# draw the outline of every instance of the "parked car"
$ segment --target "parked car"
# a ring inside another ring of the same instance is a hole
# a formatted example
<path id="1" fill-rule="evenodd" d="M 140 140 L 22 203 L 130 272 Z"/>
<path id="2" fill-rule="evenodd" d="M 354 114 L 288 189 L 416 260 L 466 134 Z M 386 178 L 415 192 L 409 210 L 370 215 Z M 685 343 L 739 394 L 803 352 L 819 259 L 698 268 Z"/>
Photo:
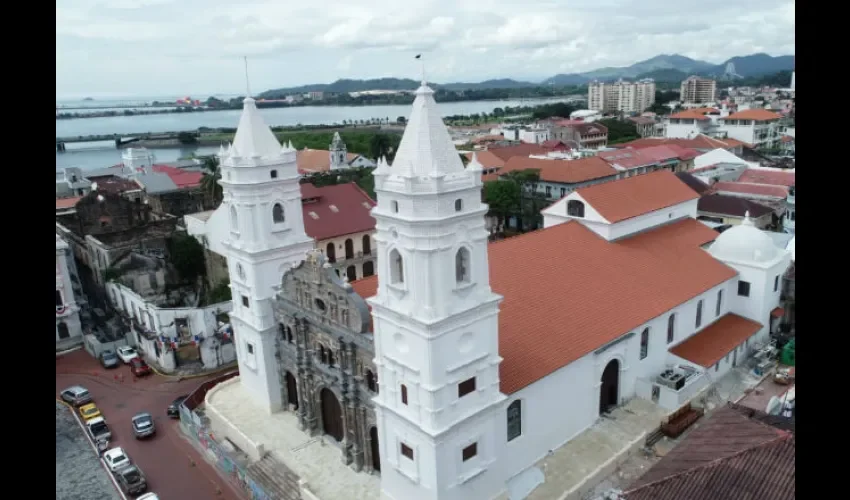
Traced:
<path id="1" fill-rule="evenodd" d="M 120 364 L 120 360 L 117 355 L 113 352 L 107 350 L 102 352 L 99 357 L 100 362 L 103 367 L 108 369 L 111 368 L 117 368 Z"/>
<path id="2" fill-rule="evenodd" d="M 93 418 L 100 417 L 101 413 L 95 404 L 90 403 L 84 405 L 79 408 L 79 412 L 84 421 L 87 421 Z"/>
<path id="3" fill-rule="evenodd" d="M 149 375 L 153 372 L 150 367 L 143 359 L 137 357 L 130 360 L 129 364 L 131 371 L 133 375 L 139 377 Z"/>
<path id="4" fill-rule="evenodd" d="M 136 500 L 159 500 L 158 494 L 151 492 L 138 497 L 137 498 Z"/>
<path id="5" fill-rule="evenodd" d="M 114 472 L 123 467 L 130 465 L 131 463 L 130 459 L 121 447 L 116 447 L 104 452 L 103 457 L 110 471 Z"/>
<path id="6" fill-rule="evenodd" d="M 172 418 L 179 418 L 180 415 L 179 410 L 180 405 L 188 398 L 188 395 L 184 395 L 175 399 L 167 408 L 167 415 Z"/>
<path id="7" fill-rule="evenodd" d="M 137 351 L 133 347 L 127 346 L 122 346 L 117 349 L 117 354 L 123 363 L 129 364 L 131 360 L 139 356 Z"/>
<path id="8" fill-rule="evenodd" d="M 65 389 L 60 393 L 62 400 L 76 407 L 83 405 L 92 401 L 92 399 L 87 389 L 79 385 L 75 385 Z"/>
<path id="9" fill-rule="evenodd" d="M 153 418 L 150 413 L 144 412 L 145 413 L 140 413 L 132 417 L 132 426 L 136 438 L 139 439 L 154 435 L 156 431 Z"/>
<path id="10" fill-rule="evenodd" d="M 85 422 L 86 429 L 93 442 L 101 440 L 109 440 L 111 437 L 111 432 L 103 417 L 95 417 Z"/>
<path id="11" fill-rule="evenodd" d="M 136 495 L 143 492 L 147 489 L 146 478 L 137 465 L 129 464 L 114 471 L 116 480 L 122 491 L 127 495 Z"/>

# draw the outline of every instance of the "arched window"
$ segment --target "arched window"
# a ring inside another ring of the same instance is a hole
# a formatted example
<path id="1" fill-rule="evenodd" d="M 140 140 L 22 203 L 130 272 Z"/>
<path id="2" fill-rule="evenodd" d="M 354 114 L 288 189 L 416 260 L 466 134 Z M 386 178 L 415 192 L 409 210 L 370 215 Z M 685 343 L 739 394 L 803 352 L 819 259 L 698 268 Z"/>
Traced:
<path id="1" fill-rule="evenodd" d="M 320 361 L 324 364 L 327 364 L 327 352 L 324 347 L 323 345 L 319 344 L 318 352 Z"/>
<path id="2" fill-rule="evenodd" d="M 370 255 L 371 253 L 371 241 L 370 236 L 367 234 L 362 237 L 362 251 L 363 255 Z"/>
<path id="3" fill-rule="evenodd" d="M 695 322 L 695 328 L 699 328 L 701 326 L 702 318 L 703 300 L 699 300 L 697 306 Z"/>
<path id="4" fill-rule="evenodd" d="M 238 218 L 236 209 L 234 206 L 230 206 L 230 219 L 231 231 L 238 231 Z"/>
<path id="5" fill-rule="evenodd" d="M 649 338 L 649 329 L 648 327 L 643 330 L 641 334 L 640 345 L 640 359 L 644 359 L 648 356 Z"/>
<path id="6" fill-rule="evenodd" d="M 507 409 L 507 441 L 510 441 L 520 436 L 522 432 L 522 415 L 521 400 L 516 400 L 509 405 Z"/>
<path id="7" fill-rule="evenodd" d="M 668 319 L 667 332 L 667 344 L 673 342 L 675 335 L 675 314 L 671 314 Z"/>
<path id="8" fill-rule="evenodd" d="M 567 203 L 567 215 L 570 216 L 583 218 L 585 213 L 585 206 L 583 202 L 576 200 L 569 200 Z"/>
<path id="9" fill-rule="evenodd" d="M 404 272 L 403 259 L 401 255 L 397 250 L 393 249 L 390 253 L 390 282 L 393 284 L 400 284 L 404 282 Z"/>
<path id="10" fill-rule="evenodd" d="M 408 403 L 408 398 L 407 389 L 406 385 L 402 384 L 400 387 L 401 400 L 403 404 L 407 405 Z"/>
<path id="11" fill-rule="evenodd" d="M 456 212 L 460 212 L 462 210 L 462 206 L 463 204 L 461 199 L 457 199 L 454 203 L 454 207 Z"/>
<path id="12" fill-rule="evenodd" d="M 285 220 L 285 216 L 283 207 L 280 203 L 276 203 L 273 207 L 273 223 L 283 223 Z"/>
<path id="13" fill-rule="evenodd" d="M 378 393 L 377 386 L 377 380 L 375 376 L 371 370 L 366 370 L 366 381 L 367 387 L 371 392 Z"/>
<path id="14" fill-rule="evenodd" d="M 278 177 L 278 175 L 277 170 L 271 170 L 270 173 L 270 178 L 274 179 Z"/>
<path id="15" fill-rule="evenodd" d="M 456 283 L 468 283 L 470 280 L 470 272 L 469 268 L 470 256 L 469 250 L 465 248 L 462 248 L 457 251 L 455 259 L 456 275 Z"/>

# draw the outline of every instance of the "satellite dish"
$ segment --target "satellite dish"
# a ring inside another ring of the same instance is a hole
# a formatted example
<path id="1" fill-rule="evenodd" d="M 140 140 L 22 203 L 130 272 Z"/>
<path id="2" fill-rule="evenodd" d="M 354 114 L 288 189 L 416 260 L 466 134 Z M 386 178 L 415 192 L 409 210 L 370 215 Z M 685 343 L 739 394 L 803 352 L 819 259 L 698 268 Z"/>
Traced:
<path id="1" fill-rule="evenodd" d="M 96 191 L 98 189 L 98 185 L 97 182 L 93 182 L 91 185 L 91 189 L 92 191 Z"/>

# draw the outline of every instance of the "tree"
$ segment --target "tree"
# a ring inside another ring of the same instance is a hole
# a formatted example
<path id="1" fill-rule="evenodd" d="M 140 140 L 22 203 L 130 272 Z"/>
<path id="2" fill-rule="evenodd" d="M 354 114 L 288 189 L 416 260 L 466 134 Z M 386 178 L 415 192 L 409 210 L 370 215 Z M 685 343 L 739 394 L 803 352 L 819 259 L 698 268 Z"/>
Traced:
<path id="1" fill-rule="evenodd" d="M 169 245 L 169 253 L 170 261 L 182 280 L 186 282 L 196 283 L 199 278 L 205 276 L 205 259 L 203 246 L 193 237 L 185 233 L 176 233 L 170 238 Z"/>
<path id="2" fill-rule="evenodd" d="M 518 208 L 514 214 L 517 220 L 517 229 L 520 233 L 525 231 L 526 226 L 530 226 L 530 229 L 536 229 L 539 225 L 541 217 L 539 213 L 539 208 L 542 204 L 543 198 L 537 191 L 537 187 L 540 181 L 540 171 L 536 169 L 527 169 L 509 172 L 505 176 L 507 181 L 515 183 L 519 188 L 520 194 Z"/>
<path id="3" fill-rule="evenodd" d="M 223 198 L 223 192 L 222 187 L 218 182 L 221 177 L 219 161 L 218 157 L 212 156 L 204 157 L 203 164 L 205 171 L 201 183 L 201 187 L 205 197 L 209 200 L 212 206 L 217 207 L 221 202 Z"/>
<path id="4" fill-rule="evenodd" d="M 484 198 L 489 207 L 489 215 L 496 217 L 498 228 L 503 229 L 507 218 L 517 213 L 519 208 L 521 196 L 520 187 L 517 183 L 511 180 L 493 180 L 484 183 Z"/>
<path id="5" fill-rule="evenodd" d="M 177 137 L 179 142 L 184 145 L 195 144 L 197 143 L 197 138 L 195 134 L 191 132 L 180 132 Z"/>
<path id="6" fill-rule="evenodd" d="M 385 134 L 374 134 L 370 140 L 370 156 L 376 160 L 382 157 L 387 157 L 389 160 L 393 152 L 393 148 L 389 136 Z"/>
<path id="7" fill-rule="evenodd" d="M 396 121 L 400 124 L 405 124 L 406 122 L 406 118 L 403 116 L 399 116 Z"/>

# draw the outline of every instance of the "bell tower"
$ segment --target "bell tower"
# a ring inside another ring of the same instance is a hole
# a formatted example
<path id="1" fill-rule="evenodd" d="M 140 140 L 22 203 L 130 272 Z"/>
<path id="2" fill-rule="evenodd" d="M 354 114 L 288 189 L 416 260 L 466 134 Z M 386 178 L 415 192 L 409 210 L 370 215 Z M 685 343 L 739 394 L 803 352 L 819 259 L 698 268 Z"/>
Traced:
<path id="1" fill-rule="evenodd" d="M 505 487 L 495 468 L 497 443 L 504 430 L 500 409 L 505 397 L 499 390 L 498 309 L 501 297 L 490 290 L 485 215 L 488 207 L 481 201 L 482 169 L 476 158 L 465 169 L 437 109 L 432 90 L 424 82 L 415 94 L 414 106 L 392 167 L 382 158 L 374 173 L 378 205 L 371 211 L 375 219 L 379 284 L 376 296 L 371 299 L 375 338 L 375 361 L 382 384 L 375 402 L 380 437 L 382 498 L 397 500 L 456 500 L 493 498 Z"/>
<path id="2" fill-rule="evenodd" d="M 341 138 L 338 132 L 335 132 L 329 149 L 330 161 L 330 169 L 334 170 L 346 168 L 349 166 L 347 160 L 347 149 L 346 145 Z"/>
<path id="3" fill-rule="evenodd" d="M 295 149 L 289 144 L 283 148 L 257 110 L 254 99 L 249 97 L 244 100 L 243 110 L 233 143 L 219 152 L 222 184 L 224 198 L 220 210 L 226 210 L 229 225 L 228 238 L 225 242 L 233 303 L 231 318 L 241 382 L 255 400 L 271 413 L 282 407 L 280 382 L 277 375 L 275 353 L 275 337 L 277 333 L 272 304 L 275 291 L 284 272 L 293 265 L 302 261 L 313 245 L 312 239 L 306 235 L 302 217 L 301 196 Z"/>

